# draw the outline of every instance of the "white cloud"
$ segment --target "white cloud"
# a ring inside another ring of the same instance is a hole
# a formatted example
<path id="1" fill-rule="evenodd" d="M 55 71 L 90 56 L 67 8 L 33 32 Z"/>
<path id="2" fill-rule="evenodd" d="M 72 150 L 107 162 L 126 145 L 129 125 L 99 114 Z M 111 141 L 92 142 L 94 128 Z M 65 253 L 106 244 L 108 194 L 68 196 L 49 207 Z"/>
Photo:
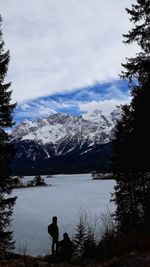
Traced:
<path id="1" fill-rule="evenodd" d="M 14 1 L 6 0 L 4 1 L 0 0 L 1 8 L 1 14 L 3 18 L 3 25 L 4 39 L 7 46 L 11 52 L 11 58 L 8 79 L 12 81 L 13 99 L 19 101 L 23 101 L 55 93 L 91 85 L 96 82 L 102 82 L 117 78 L 121 68 L 121 62 L 124 62 L 126 56 L 132 55 L 136 47 L 126 46 L 122 43 L 122 33 L 126 33 L 131 27 L 128 16 L 125 11 L 125 6 L 131 6 L 131 0 L 122 1 L 118 0 L 70 0 L 12 0 Z"/>
<path id="2" fill-rule="evenodd" d="M 103 113 L 107 115 L 118 107 L 118 106 L 126 104 L 129 104 L 131 100 L 131 96 L 129 91 L 122 91 L 119 87 L 114 84 L 110 85 L 112 86 L 108 86 L 107 90 L 106 88 L 105 98 L 96 100 L 95 98 L 91 101 L 83 102 L 79 102 L 79 107 L 81 112 L 90 113 L 98 109 L 98 110 L 102 110 Z"/>
<path id="3" fill-rule="evenodd" d="M 121 105 L 128 104 L 130 103 L 131 97 L 128 96 L 126 99 L 122 100 L 113 99 L 101 100 L 94 100 L 84 103 L 86 102 L 78 101 L 68 101 L 64 103 L 60 102 L 56 102 L 52 100 L 44 100 L 44 102 L 40 101 L 39 103 L 35 103 L 31 102 L 30 104 L 24 104 L 20 106 L 18 106 L 19 109 L 16 114 L 17 115 L 17 119 L 22 120 L 26 118 L 28 118 L 32 120 L 43 117 L 46 117 L 53 113 L 53 114 L 58 112 L 57 108 L 58 109 L 64 109 L 64 113 L 66 107 L 68 112 L 73 106 L 77 108 L 76 109 L 80 110 L 80 113 L 91 113 L 96 110 L 100 110 L 104 113 L 102 114 L 108 115 L 114 110 Z"/>
<path id="4" fill-rule="evenodd" d="M 103 114 L 105 114 L 107 115 L 118 107 L 118 106 L 126 104 L 129 104 L 131 99 L 129 96 L 126 100 L 115 100 L 117 99 L 105 100 L 93 101 L 85 103 L 79 103 L 79 105 L 81 112 L 89 113 L 94 112 L 92 111 L 99 109 L 97 110 L 102 110 Z"/>
<path id="5" fill-rule="evenodd" d="M 23 118 L 35 119 L 48 116 L 53 113 L 60 112 L 68 113 L 72 113 L 72 110 L 76 111 L 75 114 L 90 113 L 97 109 L 102 111 L 103 113 L 107 115 L 119 106 L 130 103 L 131 97 L 128 90 L 123 91 L 119 89 L 119 85 L 114 85 L 114 84 L 109 86 L 104 90 L 106 91 L 105 96 L 101 98 L 101 93 L 97 93 L 91 90 L 86 90 L 81 89 L 80 91 L 76 92 L 72 98 L 68 97 L 70 95 L 67 95 L 67 98 L 62 95 L 56 98 L 56 100 L 51 98 L 43 99 L 38 99 L 35 101 L 31 101 L 18 105 L 16 112 L 16 118 L 20 120 L 25 119 Z M 86 100 L 84 99 L 86 94 Z"/>
<path id="6" fill-rule="evenodd" d="M 23 103 L 25 104 L 18 105 L 16 112 L 17 119 L 22 119 L 29 118 L 33 120 L 41 117 L 46 117 L 53 113 L 56 113 L 54 109 L 53 109 L 48 106 L 44 105 L 41 103 Z"/>

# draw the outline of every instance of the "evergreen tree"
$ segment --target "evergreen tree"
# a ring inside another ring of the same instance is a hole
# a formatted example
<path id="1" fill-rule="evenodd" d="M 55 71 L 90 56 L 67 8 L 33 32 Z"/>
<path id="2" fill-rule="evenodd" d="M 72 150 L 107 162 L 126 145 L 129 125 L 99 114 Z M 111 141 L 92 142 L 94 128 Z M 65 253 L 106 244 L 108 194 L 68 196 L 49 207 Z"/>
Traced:
<path id="1" fill-rule="evenodd" d="M 4 49 L 4 43 L 2 37 L 2 32 L 1 27 L 2 19 L 0 16 L 0 254 L 5 251 L 14 248 L 14 243 L 12 239 L 12 233 L 9 229 L 11 219 L 11 215 L 13 210 L 13 206 L 15 203 L 16 198 L 10 196 L 11 191 L 12 187 L 11 170 L 11 162 L 14 152 L 14 150 L 10 142 L 11 137 L 9 133 L 9 129 L 13 126 L 12 114 L 14 107 L 15 109 L 15 104 L 10 104 L 11 98 L 11 90 L 9 90 L 10 86 L 10 83 L 3 83 L 6 76 L 8 67 L 9 59 L 9 51 L 5 52 Z"/>
<path id="2" fill-rule="evenodd" d="M 73 241 L 74 245 L 74 250 L 75 254 L 76 254 L 82 258 L 84 254 L 84 244 L 86 240 L 87 234 L 87 227 L 86 216 L 85 214 L 81 214 L 79 218 L 79 223 L 77 225 L 76 229 L 76 233 Z"/>
<path id="3" fill-rule="evenodd" d="M 126 44 L 130 44 L 135 41 L 140 46 L 141 50 L 134 58 L 129 58 L 124 66 L 125 69 L 122 73 L 121 77 L 128 80 L 132 98 L 130 105 L 126 105 L 122 107 L 122 119 L 116 124 L 115 141 L 115 151 L 116 155 L 115 162 L 115 172 L 117 184 L 115 190 L 114 200 L 117 205 L 117 209 L 115 215 L 118 225 L 118 230 L 122 232 L 128 229 L 134 229 L 138 231 L 149 231 L 150 209 L 150 161 L 148 155 L 150 151 L 150 72 L 150 0 L 137 0 L 137 3 L 132 5 L 132 9 L 126 9 L 130 16 L 130 20 L 134 23 L 134 27 L 129 33 L 124 35 Z"/>

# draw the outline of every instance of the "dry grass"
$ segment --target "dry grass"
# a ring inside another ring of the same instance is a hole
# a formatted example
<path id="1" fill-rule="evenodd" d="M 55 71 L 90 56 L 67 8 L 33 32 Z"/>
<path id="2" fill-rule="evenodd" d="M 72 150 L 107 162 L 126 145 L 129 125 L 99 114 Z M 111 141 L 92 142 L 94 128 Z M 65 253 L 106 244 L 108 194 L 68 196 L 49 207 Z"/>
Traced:
<path id="1" fill-rule="evenodd" d="M 93 260 L 89 261 L 88 260 L 81 263 L 77 262 L 80 259 L 77 259 L 69 263 L 65 262 L 47 262 L 45 261 L 45 257 L 37 258 L 32 257 L 28 256 L 21 257 L 20 259 L 8 260 L 4 260 L 0 262 L 0 267 L 150 267 L 150 253 L 140 253 L 134 252 L 122 257 L 117 257 L 105 262 L 104 261 L 101 265 L 100 263 Z"/>

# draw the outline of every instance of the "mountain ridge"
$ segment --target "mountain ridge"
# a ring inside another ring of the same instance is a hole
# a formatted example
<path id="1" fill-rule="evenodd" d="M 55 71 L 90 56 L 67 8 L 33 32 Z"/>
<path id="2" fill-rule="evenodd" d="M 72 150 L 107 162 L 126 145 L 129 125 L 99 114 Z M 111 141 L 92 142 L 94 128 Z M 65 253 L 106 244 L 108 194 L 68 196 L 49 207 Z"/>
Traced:
<path id="1" fill-rule="evenodd" d="M 53 173 L 59 169 L 61 173 L 61 169 L 65 172 L 64 163 L 66 166 L 66 171 L 71 168 L 67 167 L 67 161 L 72 165 L 72 169 L 78 168 L 78 164 L 82 172 L 82 164 L 79 164 L 79 159 L 83 161 L 83 165 L 87 167 L 86 160 L 90 166 L 91 154 L 97 163 L 100 154 L 101 156 L 101 161 L 105 161 L 101 155 L 107 151 L 102 152 L 101 149 L 103 146 L 103 150 L 107 150 L 106 147 L 110 147 L 109 143 L 112 141 L 114 132 L 115 123 L 120 117 L 120 110 L 115 110 L 106 116 L 99 110 L 95 110 L 94 112 L 78 116 L 74 116 L 63 113 L 54 113 L 45 118 L 38 119 L 34 121 L 25 120 L 18 125 L 13 130 L 13 137 L 12 141 L 15 145 L 17 149 L 16 157 L 13 162 L 13 169 L 15 172 L 20 164 L 24 170 L 23 163 L 25 166 L 28 161 L 28 166 L 31 172 L 40 169 L 46 172 L 46 171 L 51 172 L 52 169 Z M 91 165 L 91 170 L 96 168 L 95 164 L 93 163 L 93 168 Z M 60 165 L 62 165 L 62 168 L 57 166 L 56 161 Z M 112 152 L 110 148 L 110 157 Z M 107 158 L 105 162 L 109 162 Z M 40 167 L 44 165 L 44 169 Z M 100 147 L 100 152 L 97 152 Z"/>

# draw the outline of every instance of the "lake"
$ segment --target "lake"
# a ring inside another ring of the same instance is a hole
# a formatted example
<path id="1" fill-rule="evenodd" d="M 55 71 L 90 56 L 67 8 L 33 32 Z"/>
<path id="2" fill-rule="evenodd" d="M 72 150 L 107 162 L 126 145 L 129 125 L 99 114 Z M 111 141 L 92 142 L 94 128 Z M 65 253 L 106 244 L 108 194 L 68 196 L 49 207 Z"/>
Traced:
<path id="1" fill-rule="evenodd" d="M 99 218 L 101 214 L 107 212 L 107 210 L 114 211 L 114 203 L 110 202 L 111 194 L 114 190 L 115 180 L 91 180 L 91 174 L 77 174 L 75 175 L 55 175 L 50 178 L 43 176 L 46 183 L 52 185 L 45 187 L 36 187 L 17 189 L 13 190 L 13 195 L 18 196 L 17 201 L 14 209 L 12 227 L 14 231 L 14 238 L 16 241 L 16 252 L 34 255 L 41 255 L 49 253 L 51 241 L 48 234 L 47 229 L 48 224 L 50 224 L 53 216 L 58 216 L 58 224 L 60 232 L 60 240 L 64 232 L 68 232 L 71 237 L 74 234 L 76 225 L 79 221 L 79 213 L 86 212 L 89 216 L 90 220 L 93 220 L 90 218 Z M 28 180 L 33 179 L 33 177 L 26 177 L 23 179 Z"/>

